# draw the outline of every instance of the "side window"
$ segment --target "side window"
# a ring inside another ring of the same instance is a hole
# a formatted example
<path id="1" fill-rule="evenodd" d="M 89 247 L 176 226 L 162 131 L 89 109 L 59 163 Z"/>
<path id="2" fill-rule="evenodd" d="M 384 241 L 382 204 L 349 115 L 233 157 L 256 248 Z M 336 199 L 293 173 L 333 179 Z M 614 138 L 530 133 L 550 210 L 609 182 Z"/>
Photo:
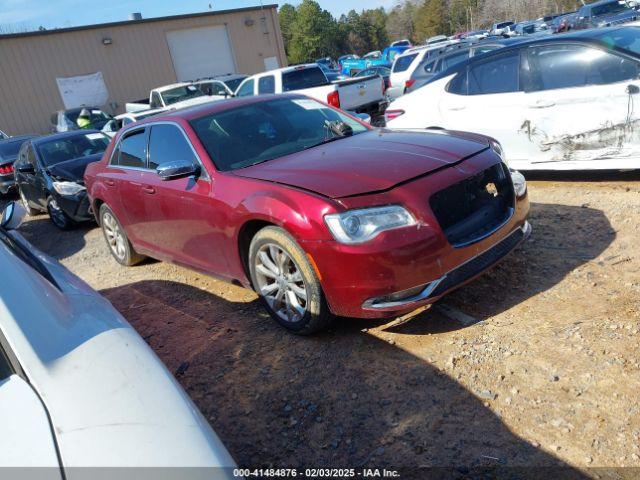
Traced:
<path id="1" fill-rule="evenodd" d="M 165 124 L 160 124 L 151 126 L 149 145 L 149 167 L 155 170 L 158 166 L 172 161 L 181 160 L 187 160 L 197 164 L 198 162 L 188 141 L 181 131 L 177 126 Z"/>
<path id="2" fill-rule="evenodd" d="M 249 96 L 253 95 L 254 93 L 254 81 L 255 80 L 251 79 L 246 81 L 240 86 L 236 96 L 238 97 Z"/>
<path id="3" fill-rule="evenodd" d="M 539 91 L 595 85 L 603 85 L 637 79 L 640 73 L 638 62 L 596 48 L 574 45 L 557 45 L 529 49 L 525 70 L 529 69 L 525 85 L 525 91 Z"/>
<path id="4" fill-rule="evenodd" d="M 270 76 L 266 76 L 259 79 L 258 84 L 258 94 L 268 94 L 275 93 L 275 77 L 271 75 Z"/>
<path id="5" fill-rule="evenodd" d="M 146 133 L 144 129 L 133 132 L 127 135 L 120 143 L 118 155 L 118 165 L 120 166 L 140 168 L 146 168 L 146 152 L 147 148 L 146 143 Z"/>
<path id="6" fill-rule="evenodd" d="M 473 57 L 478 56 L 482 54 L 487 53 L 491 51 L 501 48 L 495 45 L 489 45 L 487 46 L 480 46 L 474 49 L 473 50 Z"/>
<path id="7" fill-rule="evenodd" d="M 457 74 L 449 83 L 446 89 L 449 93 L 461 95 L 467 95 L 467 77 L 467 69 L 465 69 Z"/>
<path id="8" fill-rule="evenodd" d="M 24 143 L 21 147 L 18 154 L 15 164 L 16 167 L 20 165 L 23 165 L 27 163 L 26 156 L 27 158 L 27 143 Z"/>
<path id="9" fill-rule="evenodd" d="M 8 358 L 3 349 L 0 345 L 0 382 L 11 376 L 13 373 L 13 368 L 12 368 Z"/>
<path id="10" fill-rule="evenodd" d="M 435 68 L 437 62 L 437 58 L 436 60 L 432 60 L 428 62 L 424 65 L 424 72 L 427 73 L 433 73 L 437 71 Z"/>
<path id="11" fill-rule="evenodd" d="M 514 51 L 500 56 L 494 57 L 487 61 L 470 66 L 468 70 L 468 84 L 467 89 L 469 95 L 495 94 L 515 92 L 519 90 L 519 51 Z"/>
<path id="12" fill-rule="evenodd" d="M 440 63 L 438 67 L 438 71 L 443 71 L 447 69 L 460 63 L 468 58 L 469 52 L 465 51 L 463 52 L 459 52 L 442 58 Z"/>
<path id="13" fill-rule="evenodd" d="M 150 108 L 162 108 L 162 103 L 161 98 L 158 92 L 152 92 L 151 99 Z"/>

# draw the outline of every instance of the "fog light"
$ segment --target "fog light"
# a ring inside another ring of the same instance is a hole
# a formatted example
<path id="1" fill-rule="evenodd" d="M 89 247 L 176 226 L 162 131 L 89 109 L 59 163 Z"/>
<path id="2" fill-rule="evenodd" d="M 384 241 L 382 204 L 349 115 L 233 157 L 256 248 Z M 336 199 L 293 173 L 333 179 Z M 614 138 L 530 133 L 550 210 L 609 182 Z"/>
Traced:
<path id="1" fill-rule="evenodd" d="M 527 190 L 527 184 L 524 175 L 519 172 L 515 170 L 511 170 L 511 175 L 515 193 L 518 198 L 524 196 Z"/>

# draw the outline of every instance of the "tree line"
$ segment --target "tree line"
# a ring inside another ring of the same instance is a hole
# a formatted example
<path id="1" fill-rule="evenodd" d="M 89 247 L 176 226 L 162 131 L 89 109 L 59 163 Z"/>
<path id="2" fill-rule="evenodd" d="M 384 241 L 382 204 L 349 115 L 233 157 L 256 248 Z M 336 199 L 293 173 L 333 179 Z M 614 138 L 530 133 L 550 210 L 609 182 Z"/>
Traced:
<path id="1" fill-rule="evenodd" d="M 314 0 L 304 0 L 296 7 L 287 3 L 279 9 L 279 19 L 289 64 L 304 63 L 328 56 L 335 58 L 341 55 L 351 53 L 362 55 L 370 51 L 383 49 L 395 40 L 409 39 L 415 44 L 423 44 L 428 37 L 441 34 L 447 35 L 489 27 L 492 23 L 508 20 L 519 21 L 538 18 L 548 14 L 567 12 L 575 10 L 582 4 L 581 0 L 401 0 L 391 9 L 365 9 L 358 13 L 354 10 L 335 18 Z"/>

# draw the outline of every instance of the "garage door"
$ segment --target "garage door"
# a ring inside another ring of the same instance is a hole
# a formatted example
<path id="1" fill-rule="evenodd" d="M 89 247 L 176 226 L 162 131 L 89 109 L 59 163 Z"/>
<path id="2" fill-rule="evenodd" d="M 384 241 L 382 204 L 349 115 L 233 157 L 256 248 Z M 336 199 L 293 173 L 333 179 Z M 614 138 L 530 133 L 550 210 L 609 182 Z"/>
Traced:
<path id="1" fill-rule="evenodd" d="M 235 65 L 227 31 L 225 26 L 210 27 L 171 31 L 166 34 L 169 47 L 176 74 L 179 81 L 185 81 L 231 73 L 236 73 Z"/>

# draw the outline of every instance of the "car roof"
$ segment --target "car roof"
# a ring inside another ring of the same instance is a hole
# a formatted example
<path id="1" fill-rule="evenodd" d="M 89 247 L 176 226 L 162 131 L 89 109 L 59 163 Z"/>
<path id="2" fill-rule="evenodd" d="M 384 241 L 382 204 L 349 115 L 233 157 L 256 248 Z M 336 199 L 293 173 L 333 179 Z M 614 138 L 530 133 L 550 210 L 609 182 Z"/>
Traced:
<path id="1" fill-rule="evenodd" d="M 53 140 L 57 140 L 61 139 L 70 138 L 77 136 L 84 135 L 90 133 L 102 133 L 101 131 L 93 129 L 83 129 L 79 130 L 75 130 L 47 135 L 37 137 L 31 142 L 35 145 Z"/>
<path id="2" fill-rule="evenodd" d="M 38 135 L 34 134 L 28 134 L 24 135 L 9 137 L 5 139 L 0 139 L 0 145 L 5 144 L 7 144 L 15 142 L 23 142 L 30 139 L 38 137 Z"/>
<path id="3" fill-rule="evenodd" d="M 276 94 L 252 96 L 225 99 L 184 108 L 174 110 L 149 117 L 137 122 L 136 126 L 162 121 L 189 121 L 206 115 L 218 113 L 249 105 L 261 103 L 279 99 L 310 99 L 307 96 L 294 93 L 288 93 L 286 94 Z M 122 130 L 124 131 L 129 130 L 129 125 Z"/>
<path id="4" fill-rule="evenodd" d="M 600 45 L 602 42 L 599 38 L 609 32 L 614 32 L 626 28 L 638 28 L 636 27 L 617 26 L 594 29 L 588 29 L 565 33 L 558 35 L 531 35 L 520 38 L 504 39 L 507 44 L 504 48 L 485 53 L 480 57 L 473 57 L 435 75 L 430 79 L 428 83 L 433 82 L 456 73 L 476 61 L 477 58 L 482 58 L 483 61 L 495 55 L 503 55 L 512 50 L 529 46 L 559 43 L 567 43 L 576 42 Z M 483 45 L 480 41 L 477 45 Z"/>

